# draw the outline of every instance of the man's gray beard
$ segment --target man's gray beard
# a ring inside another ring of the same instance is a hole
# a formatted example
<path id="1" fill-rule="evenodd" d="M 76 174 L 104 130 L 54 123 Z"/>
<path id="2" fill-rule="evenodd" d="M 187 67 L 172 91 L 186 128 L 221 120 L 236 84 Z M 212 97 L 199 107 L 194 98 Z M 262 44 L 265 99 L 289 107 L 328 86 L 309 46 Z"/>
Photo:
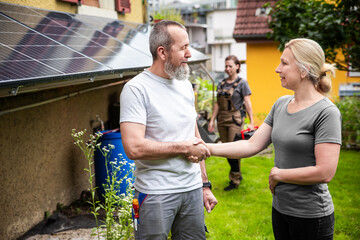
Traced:
<path id="1" fill-rule="evenodd" d="M 190 73 L 189 67 L 187 64 L 183 66 L 184 65 L 177 67 L 170 62 L 171 61 L 166 61 L 164 67 L 164 69 L 165 73 L 171 78 L 169 79 L 186 80 L 189 78 L 189 71 Z"/>

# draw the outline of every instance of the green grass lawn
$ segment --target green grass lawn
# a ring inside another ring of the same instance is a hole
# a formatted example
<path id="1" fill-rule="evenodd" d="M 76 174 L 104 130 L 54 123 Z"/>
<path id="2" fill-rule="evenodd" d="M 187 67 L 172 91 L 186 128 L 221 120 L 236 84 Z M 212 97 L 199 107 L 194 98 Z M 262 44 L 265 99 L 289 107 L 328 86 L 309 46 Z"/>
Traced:
<path id="1" fill-rule="evenodd" d="M 223 188 L 227 186 L 229 182 L 228 178 L 229 166 L 225 158 L 211 157 L 206 160 L 207 171 L 209 179 L 212 183 L 213 187 L 213 191 L 219 203 L 210 214 L 205 213 L 205 219 L 209 232 L 206 239 L 220 240 L 273 239 L 271 220 L 271 210 L 272 196 L 268 186 L 268 175 L 273 165 L 273 158 L 269 158 L 256 156 L 251 158 L 243 159 L 241 167 L 244 179 L 238 189 L 226 193 Z M 360 152 L 356 151 L 342 150 L 337 171 L 335 176 L 329 184 L 330 193 L 331 193 L 335 207 L 335 240 L 360 239 Z"/>

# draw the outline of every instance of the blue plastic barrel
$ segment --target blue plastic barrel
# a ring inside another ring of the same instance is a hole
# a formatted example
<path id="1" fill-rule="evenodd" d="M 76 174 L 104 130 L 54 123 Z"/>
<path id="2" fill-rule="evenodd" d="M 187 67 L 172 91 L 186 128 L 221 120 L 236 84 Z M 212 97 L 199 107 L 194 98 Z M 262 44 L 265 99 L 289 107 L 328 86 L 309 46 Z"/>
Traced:
<path id="1" fill-rule="evenodd" d="M 108 167 L 109 173 L 112 173 L 112 169 L 109 161 L 115 161 L 115 157 L 117 160 L 118 165 L 121 161 L 123 164 L 126 160 L 127 163 L 121 167 L 121 171 L 117 175 L 117 180 L 122 179 L 129 172 L 130 168 L 130 164 L 134 164 L 134 161 L 129 159 L 126 155 L 123 146 L 122 142 L 121 133 L 116 131 L 103 131 L 100 133 L 104 134 L 98 139 L 98 143 L 101 143 L 101 150 L 104 146 L 109 150 L 108 144 L 114 145 L 116 149 L 112 149 L 108 158 Z M 105 200 L 103 196 L 105 193 L 104 189 L 103 184 L 107 184 L 106 177 L 107 179 L 107 173 L 105 163 L 105 158 L 101 152 L 96 148 L 94 157 L 95 167 L 95 177 L 97 189 L 97 192 L 101 200 Z M 128 186 L 128 182 L 124 179 L 120 185 L 120 188 L 118 192 L 118 195 L 122 194 L 126 194 L 126 190 Z M 133 178 L 133 173 L 130 173 L 126 178 Z M 118 156 L 122 153 L 122 157 Z"/>

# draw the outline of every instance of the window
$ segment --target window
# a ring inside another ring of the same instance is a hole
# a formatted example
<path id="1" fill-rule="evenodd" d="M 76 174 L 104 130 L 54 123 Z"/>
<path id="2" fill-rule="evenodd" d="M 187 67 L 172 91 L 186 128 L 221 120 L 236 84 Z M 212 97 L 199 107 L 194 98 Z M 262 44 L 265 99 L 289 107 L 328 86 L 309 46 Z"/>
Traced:
<path id="1" fill-rule="evenodd" d="M 130 0 L 115 0 L 115 5 L 116 11 L 123 13 L 130 13 L 131 9 L 131 7 Z"/>
<path id="2" fill-rule="evenodd" d="M 352 70 L 351 66 L 351 62 L 349 65 L 349 70 L 351 71 L 348 71 L 348 77 L 360 77 L 360 72 L 355 72 L 350 70 Z"/>

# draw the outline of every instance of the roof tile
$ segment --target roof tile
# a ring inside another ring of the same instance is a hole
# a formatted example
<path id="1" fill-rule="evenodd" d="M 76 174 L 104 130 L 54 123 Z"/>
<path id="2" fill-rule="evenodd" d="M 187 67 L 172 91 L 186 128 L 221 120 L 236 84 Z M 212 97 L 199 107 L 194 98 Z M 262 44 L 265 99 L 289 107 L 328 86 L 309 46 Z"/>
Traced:
<path id="1" fill-rule="evenodd" d="M 277 0 L 238 0 L 237 11 L 237 16 L 234 30 L 233 34 L 235 39 L 239 39 L 244 38 L 251 39 L 251 37 L 262 37 L 266 40 L 266 34 L 271 31 L 268 27 L 268 21 L 270 18 L 270 16 L 263 15 L 257 16 L 255 14 L 257 9 L 263 7 L 264 3 L 269 3 L 273 6 Z"/>

